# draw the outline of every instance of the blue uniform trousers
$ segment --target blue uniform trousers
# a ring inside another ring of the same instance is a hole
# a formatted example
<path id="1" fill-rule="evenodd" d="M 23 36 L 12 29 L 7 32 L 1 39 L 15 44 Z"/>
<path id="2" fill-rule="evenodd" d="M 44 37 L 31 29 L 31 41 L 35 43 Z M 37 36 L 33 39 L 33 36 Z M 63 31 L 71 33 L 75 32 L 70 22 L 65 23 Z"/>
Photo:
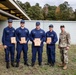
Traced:
<path id="1" fill-rule="evenodd" d="M 43 48 L 42 47 L 34 46 L 32 48 L 32 63 L 35 63 L 36 59 L 36 55 L 38 51 L 38 62 L 41 63 L 42 61 L 42 53 L 43 49 L 42 51 Z"/>
<path id="2" fill-rule="evenodd" d="M 24 44 L 20 45 L 22 44 L 18 44 L 17 47 L 17 51 L 16 62 L 20 62 L 21 52 L 23 51 L 24 62 L 25 60 L 27 63 L 27 53 L 28 49 L 27 45 Z"/>
<path id="3" fill-rule="evenodd" d="M 47 48 L 47 53 L 48 63 L 50 63 L 54 64 L 55 62 L 55 47 L 50 47 L 52 48 L 48 47 Z"/>
<path id="4" fill-rule="evenodd" d="M 5 50 L 5 61 L 8 62 L 10 61 L 10 56 L 11 58 L 11 62 L 14 62 L 14 58 L 15 50 L 15 46 L 8 46 Z"/>

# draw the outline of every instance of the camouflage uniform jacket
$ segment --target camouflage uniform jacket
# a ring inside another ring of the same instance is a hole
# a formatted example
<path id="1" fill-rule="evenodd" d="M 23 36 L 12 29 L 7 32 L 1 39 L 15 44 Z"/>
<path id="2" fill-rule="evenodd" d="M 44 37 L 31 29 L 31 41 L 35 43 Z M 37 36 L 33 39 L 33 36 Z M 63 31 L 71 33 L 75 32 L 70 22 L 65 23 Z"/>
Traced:
<path id="1" fill-rule="evenodd" d="M 61 32 L 59 36 L 59 47 L 67 47 L 68 46 L 69 48 L 70 44 L 70 34 L 65 31 L 63 32 Z"/>

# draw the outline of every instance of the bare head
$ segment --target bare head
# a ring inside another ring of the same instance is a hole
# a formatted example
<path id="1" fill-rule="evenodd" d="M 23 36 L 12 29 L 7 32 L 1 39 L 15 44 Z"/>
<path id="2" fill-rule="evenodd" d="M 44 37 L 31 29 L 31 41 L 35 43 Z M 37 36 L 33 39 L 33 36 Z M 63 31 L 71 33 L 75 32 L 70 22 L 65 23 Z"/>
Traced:
<path id="1" fill-rule="evenodd" d="M 64 32 L 65 31 L 65 27 L 66 26 L 62 25 L 60 26 L 61 32 Z"/>

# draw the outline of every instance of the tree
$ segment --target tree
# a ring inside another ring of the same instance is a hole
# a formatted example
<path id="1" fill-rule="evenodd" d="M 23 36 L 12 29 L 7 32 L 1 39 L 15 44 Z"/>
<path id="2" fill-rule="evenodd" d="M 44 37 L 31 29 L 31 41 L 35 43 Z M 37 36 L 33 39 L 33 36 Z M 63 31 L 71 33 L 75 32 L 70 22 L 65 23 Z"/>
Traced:
<path id="1" fill-rule="evenodd" d="M 55 14 L 56 20 L 61 20 L 61 13 L 59 5 L 56 9 Z"/>
<path id="2" fill-rule="evenodd" d="M 72 10 L 72 6 L 71 8 L 67 1 L 65 1 L 65 2 L 59 5 L 60 9 L 60 16 L 61 16 L 60 20 L 72 20 L 74 17 L 74 11 Z"/>
<path id="3" fill-rule="evenodd" d="M 74 14 L 75 15 L 74 19 L 76 22 L 76 8 Z"/>
<path id="4" fill-rule="evenodd" d="M 74 20 L 75 16 L 74 12 L 72 8 L 72 7 L 67 8 L 69 9 L 69 20 Z"/>
<path id="5" fill-rule="evenodd" d="M 28 11 L 30 18 L 31 18 L 35 20 L 45 19 L 44 18 L 42 12 L 42 11 L 39 6 L 32 6 Z"/>
<path id="6" fill-rule="evenodd" d="M 27 13 L 28 10 L 31 6 L 29 2 L 25 2 L 27 3 L 24 3 L 24 8 Z"/>
<path id="7" fill-rule="evenodd" d="M 48 5 L 46 3 L 43 8 L 43 10 L 44 20 L 46 20 L 48 12 Z"/>
<path id="8" fill-rule="evenodd" d="M 49 4 L 45 4 L 43 8 L 43 10 L 44 20 L 55 20 L 55 12 L 56 6 L 50 6 Z"/>
<path id="9" fill-rule="evenodd" d="M 31 6 L 29 2 L 22 3 L 21 1 L 17 0 L 17 1 L 27 14 L 32 20 L 65 20 L 63 21 L 68 20 L 66 21 L 71 20 L 76 20 L 76 12 L 74 12 L 72 7 L 70 7 L 70 6 L 67 1 L 66 1 L 58 6 L 59 7 L 55 6 L 50 6 L 49 4 L 45 4 L 43 8 L 41 7 L 40 7 L 39 3 L 37 3 L 33 6 Z"/>
<path id="10" fill-rule="evenodd" d="M 56 20 L 55 13 L 55 12 L 56 11 L 52 10 L 48 12 L 47 17 L 46 19 L 49 20 Z"/>

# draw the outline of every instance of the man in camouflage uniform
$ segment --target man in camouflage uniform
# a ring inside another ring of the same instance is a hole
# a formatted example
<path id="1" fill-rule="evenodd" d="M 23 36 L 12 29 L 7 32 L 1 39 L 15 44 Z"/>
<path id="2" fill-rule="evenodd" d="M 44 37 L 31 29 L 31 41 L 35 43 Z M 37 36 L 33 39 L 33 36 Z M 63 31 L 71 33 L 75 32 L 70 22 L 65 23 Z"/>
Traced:
<path id="1" fill-rule="evenodd" d="M 63 24 L 61 27 L 60 25 L 61 32 L 59 36 L 59 46 L 61 57 L 62 64 L 59 66 L 62 66 L 64 70 L 67 69 L 68 57 L 68 52 L 70 45 L 70 34 L 65 31 L 65 26 Z"/>

